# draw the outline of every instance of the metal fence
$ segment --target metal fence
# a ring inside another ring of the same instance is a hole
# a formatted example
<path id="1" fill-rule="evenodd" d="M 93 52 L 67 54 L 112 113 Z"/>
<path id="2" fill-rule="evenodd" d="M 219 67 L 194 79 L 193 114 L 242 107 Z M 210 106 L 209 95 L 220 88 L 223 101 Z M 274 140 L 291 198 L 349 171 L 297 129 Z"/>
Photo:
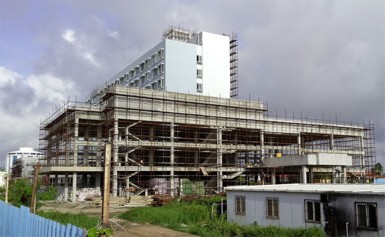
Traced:
<path id="1" fill-rule="evenodd" d="M 29 208 L 22 206 L 19 208 L 6 203 L 0 200 L 0 236 L 13 237 L 35 236 L 38 237 L 82 237 L 87 235 L 82 229 L 76 226 L 70 225 L 72 224 L 63 225 L 59 223 L 39 216 L 34 214 L 30 213 Z"/>

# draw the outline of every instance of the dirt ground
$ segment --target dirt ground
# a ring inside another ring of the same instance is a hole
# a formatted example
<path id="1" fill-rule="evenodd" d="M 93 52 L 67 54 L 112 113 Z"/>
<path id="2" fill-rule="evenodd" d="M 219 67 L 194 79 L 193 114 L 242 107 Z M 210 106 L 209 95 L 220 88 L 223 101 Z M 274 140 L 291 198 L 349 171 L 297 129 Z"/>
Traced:
<path id="1" fill-rule="evenodd" d="M 151 197 L 132 197 L 129 201 L 122 198 L 112 198 L 110 204 L 110 225 L 114 232 L 112 237 L 151 237 L 155 236 L 164 237 L 194 237 L 195 235 L 176 231 L 162 227 L 149 224 L 140 224 L 127 221 L 122 219 L 116 218 L 116 215 L 126 211 L 133 207 L 148 205 L 151 201 Z M 75 203 L 69 202 L 62 202 L 54 201 L 44 202 L 40 210 L 45 211 L 50 211 L 67 212 L 75 214 L 81 213 L 88 214 L 98 217 L 101 217 L 102 211 L 100 198 L 95 200 Z"/>

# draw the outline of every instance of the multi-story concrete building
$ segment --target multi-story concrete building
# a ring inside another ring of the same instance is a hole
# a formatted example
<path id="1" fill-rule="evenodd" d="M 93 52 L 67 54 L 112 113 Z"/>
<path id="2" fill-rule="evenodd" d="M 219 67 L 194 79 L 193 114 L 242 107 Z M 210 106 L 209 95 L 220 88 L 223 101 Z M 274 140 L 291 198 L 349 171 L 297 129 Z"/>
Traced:
<path id="1" fill-rule="evenodd" d="M 109 86 L 116 85 L 174 92 L 214 96 L 226 98 L 237 96 L 237 49 L 236 36 L 220 35 L 207 32 L 202 32 L 198 33 L 180 28 L 171 27 L 163 33 L 163 40 L 113 77 L 101 88 L 94 89 L 90 97 L 90 102 L 97 102 L 102 94 Z"/>
<path id="2" fill-rule="evenodd" d="M 39 158 L 43 158 L 43 153 L 36 151 L 31 147 L 19 147 L 21 148 L 17 151 L 12 151 L 7 153 L 6 162 L 6 172 L 11 172 L 12 170 L 13 165 L 19 160 L 22 159 L 26 161 L 28 164 L 28 160 L 34 161 L 34 162 L 38 160 Z"/>
<path id="3" fill-rule="evenodd" d="M 365 173 L 370 171 L 375 162 L 373 132 L 373 127 L 324 121 L 314 121 L 293 118 L 283 119 L 268 116 L 266 106 L 261 102 L 229 99 L 237 97 L 237 38 L 204 32 L 198 33 L 177 28 L 170 28 L 164 32 L 162 41 L 115 76 L 102 87 L 93 91 L 86 103 L 69 102 L 41 123 L 40 148 L 47 157 L 40 172 L 50 174 L 54 183 L 64 181 L 65 191 L 64 199 L 68 200 L 70 183 L 74 194 L 80 186 L 100 188 L 104 157 L 104 143 L 112 143 L 112 196 L 121 196 L 143 193 L 182 195 L 221 192 L 225 186 L 246 183 L 331 182 L 364 181 Z"/>
<path id="4" fill-rule="evenodd" d="M 41 149 L 46 155 L 46 160 L 40 172 L 50 174 L 54 177 L 64 176 L 66 198 L 71 180 L 74 194 L 79 186 L 100 187 L 104 156 L 104 144 L 109 141 L 112 145 L 112 184 L 111 191 L 114 196 L 122 196 L 144 192 L 177 195 L 221 192 L 225 186 L 248 182 L 280 183 L 289 182 L 321 182 L 326 179 L 325 174 L 334 182 L 344 182 L 348 179 L 362 178 L 374 165 L 376 159 L 370 152 L 374 147 L 371 134 L 372 128 L 350 124 L 339 124 L 335 122 L 313 121 L 292 118 L 284 119 L 268 116 L 266 108 L 261 102 L 150 90 L 115 85 L 109 87 L 101 93 L 99 103 L 68 103 L 41 123 Z"/>

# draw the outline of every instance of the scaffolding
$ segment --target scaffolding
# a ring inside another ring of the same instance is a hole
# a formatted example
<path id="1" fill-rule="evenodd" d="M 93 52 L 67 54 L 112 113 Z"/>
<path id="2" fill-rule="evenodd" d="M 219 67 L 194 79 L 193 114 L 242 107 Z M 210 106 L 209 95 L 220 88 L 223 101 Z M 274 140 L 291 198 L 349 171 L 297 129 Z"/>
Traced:
<path id="1" fill-rule="evenodd" d="M 180 41 L 185 42 L 189 42 L 189 40 L 193 38 L 196 34 L 196 31 L 195 31 L 180 27 L 181 26 L 170 26 L 168 29 L 164 30 L 162 37 L 162 39 L 168 39 Z"/>
<path id="2" fill-rule="evenodd" d="M 230 38 L 230 97 L 233 98 L 238 98 L 238 44 L 237 35 L 233 33 L 233 34 Z"/>
<path id="3" fill-rule="evenodd" d="M 188 195 L 195 194 L 199 195 L 222 192 L 225 186 L 241 184 L 245 182 L 252 183 L 295 182 L 302 179 L 298 172 L 304 167 L 267 167 L 265 160 L 270 158 L 285 159 L 285 157 L 313 154 L 325 154 L 331 157 L 351 157 L 352 164 L 347 173 L 361 172 L 364 164 L 367 171 L 375 164 L 373 126 L 366 127 L 352 124 L 348 125 L 321 121 L 273 117 L 267 115 L 266 105 L 257 101 L 249 101 L 131 88 L 116 85 L 109 88 L 101 95 L 99 103 L 67 103 L 61 108 L 41 123 L 40 150 L 47 156 L 41 171 L 50 175 L 53 183 L 63 183 L 67 191 L 71 181 L 73 192 L 79 187 L 93 187 L 100 188 L 101 182 L 104 143 L 108 141 L 112 143 L 112 180 L 111 193 L 115 196 L 150 194 Z M 345 170 L 344 164 L 333 161 L 336 165 L 325 166 L 314 170 L 320 178 L 322 173 L 330 173 L 340 166 Z"/>

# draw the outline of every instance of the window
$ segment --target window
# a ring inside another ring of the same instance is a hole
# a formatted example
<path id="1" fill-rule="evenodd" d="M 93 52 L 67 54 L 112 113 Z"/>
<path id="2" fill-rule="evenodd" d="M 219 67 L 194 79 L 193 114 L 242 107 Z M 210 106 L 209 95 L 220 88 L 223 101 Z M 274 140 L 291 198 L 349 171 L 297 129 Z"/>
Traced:
<path id="1" fill-rule="evenodd" d="M 377 204 L 375 203 L 366 203 L 358 202 L 360 203 L 355 203 L 357 228 L 368 229 L 372 229 L 377 230 L 378 227 L 377 222 Z"/>
<path id="2" fill-rule="evenodd" d="M 197 64 L 202 64 L 202 56 L 201 55 L 197 55 Z"/>
<path id="3" fill-rule="evenodd" d="M 154 68 L 152 71 L 152 76 L 154 77 L 158 75 L 159 74 L 158 69 L 159 68 Z"/>
<path id="4" fill-rule="evenodd" d="M 198 93 L 202 93 L 203 91 L 203 87 L 201 83 L 197 83 L 197 91 Z"/>
<path id="5" fill-rule="evenodd" d="M 158 67 L 158 69 L 159 73 L 163 73 L 164 71 L 164 64 L 160 64 Z"/>
<path id="6" fill-rule="evenodd" d="M 267 199 L 266 197 L 267 207 L 266 214 L 268 218 L 279 218 L 279 207 L 278 198 L 272 198 L 268 197 Z"/>
<path id="7" fill-rule="evenodd" d="M 159 60 L 164 57 L 164 50 L 162 49 L 160 50 L 159 50 L 157 54 L 158 54 L 158 60 Z"/>
<path id="8" fill-rule="evenodd" d="M 245 214 L 245 196 L 236 196 L 235 211 L 236 214 Z"/>
<path id="9" fill-rule="evenodd" d="M 314 200 L 305 200 L 305 221 L 308 222 L 313 222 L 320 223 L 321 221 L 321 208 L 320 201 Z"/>
<path id="10" fill-rule="evenodd" d="M 201 69 L 197 69 L 197 78 L 202 78 L 203 74 L 203 71 Z"/>

